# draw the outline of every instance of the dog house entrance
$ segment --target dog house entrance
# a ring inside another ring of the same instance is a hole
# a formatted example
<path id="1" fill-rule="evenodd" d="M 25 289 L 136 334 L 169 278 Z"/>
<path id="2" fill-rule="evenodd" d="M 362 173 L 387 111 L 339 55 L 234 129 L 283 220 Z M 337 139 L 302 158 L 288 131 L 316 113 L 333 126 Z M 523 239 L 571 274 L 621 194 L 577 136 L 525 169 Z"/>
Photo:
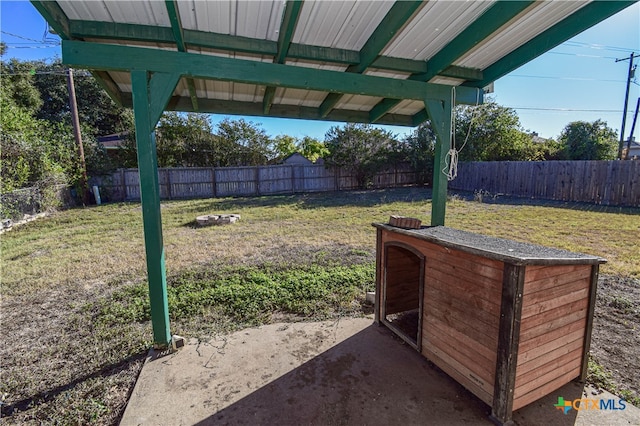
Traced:
<path id="1" fill-rule="evenodd" d="M 399 243 L 385 244 L 383 299 L 381 320 L 400 337 L 416 349 L 420 350 L 422 307 L 422 300 L 424 273 L 424 256 L 413 248 Z"/>

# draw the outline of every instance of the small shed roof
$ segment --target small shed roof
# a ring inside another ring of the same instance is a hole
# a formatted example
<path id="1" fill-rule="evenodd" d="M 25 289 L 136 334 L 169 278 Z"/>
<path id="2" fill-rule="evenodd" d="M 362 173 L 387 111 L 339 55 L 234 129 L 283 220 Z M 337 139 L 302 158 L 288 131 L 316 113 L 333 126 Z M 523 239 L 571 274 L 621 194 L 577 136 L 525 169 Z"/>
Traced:
<path id="1" fill-rule="evenodd" d="M 391 124 L 414 126 L 427 119 L 424 104 L 425 90 L 440 99 L 444 88 L 456 87 L 456 102 L 472 104 L 482 100 L 474 88 L 482 88 L 541 54 L 633 3 L 629 1 L 213 1 L 174 0 L 93 1 L 32 1 L 63 40 L 63 60 L 70 65 L 92 69 L 112 97 L 125 106 L 132 106 L 131 69 L 165 72 L 181 71 L 181 77 L 165 109 L 172 110 Z"/>

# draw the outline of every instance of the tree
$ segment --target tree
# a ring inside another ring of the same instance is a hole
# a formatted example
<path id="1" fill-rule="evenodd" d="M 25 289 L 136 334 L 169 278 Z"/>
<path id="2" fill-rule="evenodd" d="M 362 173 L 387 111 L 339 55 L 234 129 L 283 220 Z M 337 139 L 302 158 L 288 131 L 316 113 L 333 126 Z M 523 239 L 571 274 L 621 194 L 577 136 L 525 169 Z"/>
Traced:
<path id="1" fill-rule="evenodd" d="M 0 70 L 0 74 L 2 77 L 2 83 L 6 95 L 12 98 L 16 106 L 25 110 L 25 112 L 33 116 L 37 114 L 43 104 L 40 93 L 34 83 L 35 70 L 30 62 L 22 62 L 12 57 L 9 62 L 2 62 Z"/>
<path id="2" fill-rule="evenodd" d="M 275 154 L 273 146 L 273 142 L 262 128 L 257 124 L 240 119 L 241 120 L 232 120 L 227 118 L 220 122 L 216 134 L 218 138 L 218 143 L 225 148 L 231 150 L 232 157 L 230 162 L 235 162 L 239 164 L 228 164 L 231 165 L 261 165 L 266 164 L 268 160 L 274 158 Z"/>
<path id="3" fill-rule="evenodd" d="M 84 124 L 93 136 L 99 136 L 122 132 L 134 131 L 132 111 L 117 105 L 108 95 L 88 71 L 80 70 L 75 70 L 74 75 L 75 88 L 80 122 Z M 48 63 L 41 61 L 34 61 L 24 63 L 35 71 L 34 85 L 38 90 L 43 103 L 36 116 L 37 118 L 53 122 L 71 123 L 71 115 L 69 107 L 69 94 L 67 86 L 67 68 L 59 61 Z"/>
<path id="4" fill-rule="evenodd" d="M 329 151 L 323 142 L 315 138 L 309 136 L 305 136 L 298 144 L 298 150 L 302 155 L 310 160 L 310 161 L 315 162 L 320 158 L 324 158 L 325 156 L 329 154 Z"/>
<path id="5" fill-rule="evenodd" d="M 53 125 L 34 118 L 28 106 L 18 104 L 12 95 L 16 90 L 11 84 L 11 80 L 3 77 L 0 89 L 0 144 L 1 169 L 0 192 L 4 193 L 9 191 L 44 182 L 52 184 L 72 181 L 75 176 L 76 155 L 70 129 L 60 125 Z"/>
<path id="6" fill-rule="evenodd" d="M 536 151 L 530 136 L 521 129 L 520 122 L 515 110 L 499 105 L 493 100 L 489 100 L 480 106 L 459 106 L 455 112 L 455 147 L 460 150 L 459 157 L 460 161 L 524 161 L 536 159 Z"/>
<path id="7" fill-rule="evenodd" d="M 275 158 L 283 159 L 289 156 L 294 153 L 299 152 L 298 145 L 298 140 L 294 137 L 287 135 L 279 135 L 274 138 L 273 143 L 273 147 Z"/>
<path id="8" fill-rule="evenodd" d="M 559 142 L 561 147 L 560 156 L 562 159 L 573 160 L 608 160 L 615 159 L 617 154 L 617 133 L 612 129 L 608 127 L 606 122 L 602 120 L 597 120 L 593 122 L 577 121 L 569 123 L 563 130 L 559 138 Z"/>
<path id="9" fill-rule="evenodd" d="M 354 172 L 359 188 L 365 188 L 369 186 L 374 175 L 383 168 L 385 164 L 393 136 L 390 132 L 374 127 L 368 124 L 359 124 L 347 123 L 344 127 L 334 126 L 325 134 L 325 144 L 330 153 L 325 158 L 326 165 L 340 167 Z"/>
<path id="10" fill-rule="evenodd" d="M 423 184 L 430 182 L 433 174 L 435 148 L 436 144 L 436 136 L 429 120 L 417 126 L 413 133 L 405 138 L 407 156 L 412 168 L 417 174 L 418 182 Z"/>

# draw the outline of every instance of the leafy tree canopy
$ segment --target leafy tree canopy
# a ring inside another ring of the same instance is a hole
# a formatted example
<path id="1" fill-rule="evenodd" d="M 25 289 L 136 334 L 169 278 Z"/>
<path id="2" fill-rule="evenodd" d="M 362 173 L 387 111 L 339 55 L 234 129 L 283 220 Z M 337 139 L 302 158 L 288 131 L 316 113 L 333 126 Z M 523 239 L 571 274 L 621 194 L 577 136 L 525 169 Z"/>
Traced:
<path id="1" fill-rule="evenodd" d="M 330 153 L 329 151 L 323 142 L 315 138 L 309 136 L 305 136 L 300 142 L 299 140 L 297 147 L 299 152 L 308 159 L 313 162 L 317 161 L 319 158 L 323 158 Z"/>
<path id="2" fill-rule="evenodd" d="M 597 120 L 593 122 L 577 121 L 569 123 L 563 130 L 559 138 L 560 150 L 560 156 L 562 159 L 575 160 L 611 160 L 616 158 L 617 152 L 617 134 L 613 129 L 609 128 L 606 122 L 602 120 Z"/>
<path id="3" fill-rule="evenodd" d="M 396 143 L 392 133 L 372 126 L 368 124 L 359 124 L 349 123 L 342 126 L 334 126 L 325 134 L 325 145 L 329 152 L 325 159 L 327 165 L 341 167 L 351 171 L 355 174 L 359 187 L 366 188 L 371 182 L 372 177 L 386 165 L 388 152 L 394 152 Z"/>
<path id="4" fill-rule="evenodd" d="M 431 125 L 430 121 L 426 121 L 418 126 L 410 135 L 405 138 L 407 156 L 412 168 L 416 171 L 419 182 L 423 184 L 432 181 L 434 162 L 434 157 L 436 142 L 436 138 L 435 133 Z"/>
<path id="5" fill-rule="evenodd" d="M 96 80 L 88 71 L 80 70 L 74 70 L 74 84 L 80 121 L 92 135 L 99 136 L 128 131 L 133 131 L 133 116 L 132 111 L 117 105 L 107 94 Z M 71 115 L 69 105 L 69 94 L 67 82 L 67 69 L 59 60 L 52 63 L 41 61 L 22 62 L 27 67 L 35 71 L 33 82 L 43 102 L 36 115 L 37 118 L 58 123 L 71 123 Z"/>
<path id="6" fill-rule="evenodd" d="M 518 116 L 513 109 L 499 105 L 494 100 L 490 99 L 483 104 L 475 107 L 467 106 L 459 106 L 455 112 L 455 147 L 460 150 L 459 157 L 461 161 L 523 161 L 536 159 L 536 149 L 529 135 L 522 130 Z"/>

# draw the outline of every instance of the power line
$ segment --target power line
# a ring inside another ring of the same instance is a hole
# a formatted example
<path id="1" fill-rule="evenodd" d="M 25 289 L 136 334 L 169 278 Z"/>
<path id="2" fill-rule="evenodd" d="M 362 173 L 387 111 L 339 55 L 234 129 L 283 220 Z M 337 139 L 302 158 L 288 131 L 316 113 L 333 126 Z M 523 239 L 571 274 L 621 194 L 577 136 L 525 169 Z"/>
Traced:
<path id="1" fill-rule="evenodd" d="M 637 49 L 633 49 L 624 47 L 612 46 L 596 44 L 576 41 L 566 41 L 560 45 L 563 45 L 573 47 L 583 47 L 598 50 L 604 50 L 629 53 L 637 51 Z"/>
<path id="2" fill-rule="evenodd" d="M 515 77 L 528 78 L 549 79 L 562 80 L 585 81 L 592 81 L 607 82 L 626 83 L 626 80 L 612 80 L 591 78 L 573 77 L 548 76 L 516 74 L 510 74 L 504 77 Z"/>
<path id="3" fill-rule="evenodd" d="M 568 56 L 581 57 L 587 58 L 606 59 L 616 59 L 615 57 L 611 56 L 606 56 L 592 55 L 573 53 L 560 52 L 556 52 L 550 51 L 551 52 L 547 52 L 547 54 L 551 54 Z"/>
<path id="4" fill-rule="evenodd" d="M 594 109 L 585 109 L 563 108 L 550 108 L 532 107 L 528 107 L 506 106 L 510 108 L 517 110 L 525 110 L 544 111 L 567 112 L 588 112 L 611 113 L 619 113 L 624 112 L 621 110 L 616 110 Z"/>
<path id="5" fill-rule="evenodd" d="M 33 42 L 40 44 L 45 44 L 60 45 L 60 41 L 50 40 L 52 39 L 39 40 L 27 37 L 12 33 L 2 30 L 0 30 L 1 33 L 14 37 L 25 40 Z"/>

